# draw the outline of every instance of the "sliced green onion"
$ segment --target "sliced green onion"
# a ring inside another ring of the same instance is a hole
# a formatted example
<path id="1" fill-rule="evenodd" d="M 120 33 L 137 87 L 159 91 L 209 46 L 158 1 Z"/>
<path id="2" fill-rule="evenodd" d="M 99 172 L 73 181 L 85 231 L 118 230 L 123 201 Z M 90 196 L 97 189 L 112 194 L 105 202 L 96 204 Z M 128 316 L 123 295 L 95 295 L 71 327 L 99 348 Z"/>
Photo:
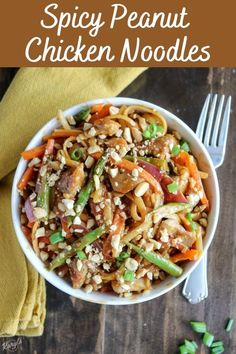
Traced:
<path id="1" fill-rule="evenodd" d="M 203 336 L 202 340 L 205 346 L 206 345 L 207 347 L 211 347 L 212 344 L 214 340 L 214 336 L 210 333 L 209 332 L 205 332 Z"/>
<path id="2" fill-rule="evenodd" d="M 234 321 L 233 319 L 228 319 L 228 321 L 225 328 L 226 332 L 230 332 L 232 328 Z"/>
<path id="3" fill-rule="evenodd" d="M 191 213 L 187 213 L 186 215 L 186 219 L 189 221 L 192 231 L 196 230 L 196 226 L 197 227 L 195 222 L 194 222 L 192 218 L 192 214 Z"/>
<path id="4" fill-rule="evenodd" d="M 181 146 L 180 144 L 181 149 L 187 152 L 191 151 L 190 150 L 189 144 L 185 141 L 181 141 Z"/>
<path id="5" fill-rule="evenodd" d="M 172 183 L 167 185 L 167 188 L 170 193 L 174 193 L 177 192 L 178 188 L 178 185 L 175 181 L 173 182 Z"/>
<path id="6" fill-rule="evenodd" d="M 180 346 L 179 347 L 179 353 L 182 354 L 189 354 L 189 353 L 185 345 L 184 344 Z"/>
<path id="7" fill-rule="evenodd" d="M 73 150 L 70 155 L 72 160 L 78 161 L 82 158 L 84 153 L 84 149 L 80 148 L 77 148 Z"/>
<path id="8" fill-rule="evenodd" d="M 134 280 L 135 276 L 133 271 L 127 270 L 126 270 L 123 276 L 124 280 L 130 282 L 132 282 Z"/>
<path id="9" fill-rule="evenodd" d="M 188 351 L 188 353 L 195 353 L 197 348 L 196 348 L 195 344 L 197 343 L 193 344 L 194 343 L 186 339 L 184 343 L 185 343 L 185 346 Z"/>
<path id="10" fill-rule="evenodd" d="M 212 343 L 211 348 L 223 346 L 224 342 L 223 344 L 223 341 L 216 341 Z"/>
<path id="11" fill-rule="evenodd" d="M 52 244 L 56 244 L 64 240 L 64 237 L 62 235 L 62 231 L 60 230 L 58 231 L 54 232 L 56 233 L 51 234 L 49 238 L 51 243 Z"/>
<path id="12" fill-rule="evenodd" d="M 174 145 L 172 149 L 172 151 L 171 151 L 173 156 L 177 156 L 180 152 L 180 146 L 178 145 Z"/>
<path id="13" fill-rule="evenodd" d="M 192 343 L 195 347 L 196 350 L 198 347 L 197 343 L 194 341 L 192 341 Z"/>
<path id="14" fill-rule="evenodd" d="M 191 321 L 190 323 L 193 330 L 194 331 L 198 333 L 205 333 L 207 331 L 207 327 L 205 322 L 203 322 Z"/>
<path id="15" fill-rule="evenodd" d="M 77 250 L 76 256 L 81 260 L 87 259 L 87 257 L 85 253 L 81 250 L 79 250 L 78 252 Z"/>
<path id="16" fill-rule="evenodd" d="M 145 131 L 144 129 L 143 136 L 144 138 L 149 139 L 156 137 L 158 134 L 162 134 L 164 132 L 164 128 L 163 127 L 153 123 L 154 124 L 150 124 L 146 129 Z"/>
<path id="17" fill-rule="evenodd" d="M 224 352 L 224 347 L 216 347 L 218 348 L 213 348 L 210 353 L 213 354 L 220 354 Z"/>
<path id="18" fill-rule="evenodd" d="M 78 114 L 74 115 L 74 118 L 77 123 L 79 123 L 85 120 L 86 120 L 90 113 L 90 108 L 86 108 L 86 109 L 81 110 Z"/>
<path id="19" fill-rule="evenodd" d="M 122 251 L 118 257 L 115 259 L 120 262 L 121 262 L 130 257 L 129 253 Z"/>

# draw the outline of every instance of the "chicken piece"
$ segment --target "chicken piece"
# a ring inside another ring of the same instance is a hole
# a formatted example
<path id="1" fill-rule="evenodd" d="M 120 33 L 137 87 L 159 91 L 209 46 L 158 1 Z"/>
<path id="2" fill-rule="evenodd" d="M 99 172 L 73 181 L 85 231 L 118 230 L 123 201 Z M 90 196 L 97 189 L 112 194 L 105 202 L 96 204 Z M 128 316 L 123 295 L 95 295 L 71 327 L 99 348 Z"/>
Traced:
<path id="1" fill-rule="evenodd" d="M 125 194 L 133 190 L 137 185 L 143 181 L 143 179 L 139 177 L 134 180 L 128 173 L 124 172 L 125 173 L 118 173 L 116 177 L 115 178 L 109 177 L 113 190 L 120 193 Z"/>
<path id="2" fill-rule="evenodd" d="M 57 184 L 57 189 L 64 194 L 64 198 L 73 199 L 75 196 L 78 190 L 83 186 L 85 179 L 84 168 L 84 164 L 80 162 L 79 166 L 74 169 L 71 169 L 62 173 L 60 179 Z"/>
<path id="3" fill-rule="evenodd" d="M 121 125 L 117 122 L 113 120 L 104 118 L 105 119 L 99 119 L 94 122 L 94 127 L 96 130 L 96 135 L 105 135 L 112 136 L 116 133 L 120 126 Z"/>
<path id="4" fill-rule="evenodd" d="M 119 147 L 123 147 L 128 148 L 128 145 L 125 139 L 123 138 L 113 138 L 109 139 L 106 143 L 106 145 L 110 147 L 114 147 L 114 148 L 118 145 Z"/>
<path id="5" fill-rule="evenodd" d="M 173 146 L 177 144 L 177 140 L 176 139 L 173 135 L 169 134 L 164 135 L 166 136 L 159 137 L 153 140 L 151 140 L 149 145 L 145 145 L 141 144 L 142 145 L 138 146 L 137 147 L 142 150 L 142 149 L 146 150 L 148 155 L 157 156 L 161 158 L 164 158 L 168 153 L 169 155 L 171 151 L 173 147 Z"/>
<path id="6" fill-rule="evenodd" d="M 168 219 L 163 221 L 162 222 L 158 230 L 155 238 L 162 244 L 162 249 L 166 250 L 171 248 L 172 247 L 173 247 L 181 251 L 181 252 L 185 252 L 192 247 L 193 243 L 196 241 L 196 237 L 195 233 L 187 231 L 177 220 L 172 219 Z"/>
<path id="7" fill-rule="evenodd" d="M 70 277 L 71 279 L 73 288 L 81 288 L 84 283 L 86 279 L 86 276 L 88 269 L 87 265 L 83 261 L 82 266 L 82 267 L 79 271 L 77 265 L 78 260 L 77 259 L 73 259 L 68 266 L 69 268 Z"/>

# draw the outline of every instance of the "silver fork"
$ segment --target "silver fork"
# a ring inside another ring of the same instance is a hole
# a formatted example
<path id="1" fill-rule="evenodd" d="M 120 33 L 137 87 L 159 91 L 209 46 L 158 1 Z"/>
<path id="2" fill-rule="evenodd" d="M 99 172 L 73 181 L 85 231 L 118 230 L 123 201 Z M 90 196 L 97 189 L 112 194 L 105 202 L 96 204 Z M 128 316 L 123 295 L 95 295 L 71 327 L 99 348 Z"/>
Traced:
<path id="1" fill-rule="evenodd" d="M 203 143 L 212 159 L 215 168 L 221 166 L 224 160 L 228 131 L 231 106 L 231 97 L 230 95 L 226 101 L 224 94 L 219 99 L 217 94 L 214 95 L 208 94 L 203 107 L 199 120 L 196 132 L 196 134 Z M 207 254 L 205 254 L 199 264 L 185 281 L 182 293 L 185 298 L 192 304 L 198 303 L 205 299 L 208 295 L 207 272 Z"/>

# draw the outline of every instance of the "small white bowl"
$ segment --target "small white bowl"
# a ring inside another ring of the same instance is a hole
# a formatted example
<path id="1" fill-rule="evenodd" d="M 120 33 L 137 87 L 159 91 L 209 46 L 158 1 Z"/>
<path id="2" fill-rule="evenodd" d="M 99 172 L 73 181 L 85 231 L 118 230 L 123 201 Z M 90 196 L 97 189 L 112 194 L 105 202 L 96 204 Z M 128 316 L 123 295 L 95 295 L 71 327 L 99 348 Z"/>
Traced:
<path id="1" fill-rule="evenodd" d="M 153 286 L 153 289 L 146 293 L 133 296 L 131 299 L 127 298 L 121 298 L 117 295 L 97 292 L 93 292 L 88 294 L 82 289 L 73 289 L 70 283 L 61 278 L 54 272 L 49 272 L 45 267 L 43 263 L 37 256 L 21 230 L 20 216 L 18 207 L 20 199 L 17 189 L 17 183 L 22 175 L 28 163 L 21 158 L 17 167 L 13 183 L 12 192 L 12 215 L 15 231 L 19 242 L 26 256 L 34 267 L 43 277 L 57 288 L 70 295 L 90 302 L 102 304 L 117 305 L 122 305 L 140 303 L 161 296 L 177 286 L 191 273 L 200 261 L 190 262 L 185 265 L 183 273 L 179 278 L 168 276 L 164 281 L 157 285 Z M 170 129 L 179 131 L 181 135 L 190 143 L 191 149 L 199 164 L 200 169 L 208 173 L 209 177 L 204 183 L 205 190 L 210 203 L 210 210 L 206 235 L 204 239 L 204 253 L 206 252 L 212 241 L 216 229 L 219 213 L 220 198 L 218 182 L 216 173 L 208 152 L 192 130 L 181 120 L 173 114 L 158 106 L 141 100 L 129 98 L 115 98 L 111 98 L 99 99 L 81 103 L 66 110 L 64 115 L 73 115 L 80 111 L 83 107 L 101 103 L 110 103 L 117 106 L 124 105 L 144 105 L 160 112 L 165 118 Z M 30 149 L 41 144 L 43 136 L 50 133 L 59 126 L 55 117 L 45 124 L 31 140 L 26 149 Z"/>

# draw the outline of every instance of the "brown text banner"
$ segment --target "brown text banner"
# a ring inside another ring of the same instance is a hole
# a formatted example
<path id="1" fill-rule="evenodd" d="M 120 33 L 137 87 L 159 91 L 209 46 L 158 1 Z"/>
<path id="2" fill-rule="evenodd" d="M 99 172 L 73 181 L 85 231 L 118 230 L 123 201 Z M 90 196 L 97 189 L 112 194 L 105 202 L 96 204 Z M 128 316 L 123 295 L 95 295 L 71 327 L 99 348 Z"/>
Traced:
<path id="1" fill-rule="evenodd" d="M 210 0 L 147 0 L 143 1 L 125 0 L 105 0 L 101 1 L 87 0 L 60 0 L 56 1 L 36 0 L 27 0 L 15 1 L 9 0 L 1 3 L 0 22 L 0 37 L 1 45 L 0 66 L 7 66 L 236 66 L 236 52 L 234 42 L 236 4 L 234 0 L 226 0 L 222 2 Z"/>

